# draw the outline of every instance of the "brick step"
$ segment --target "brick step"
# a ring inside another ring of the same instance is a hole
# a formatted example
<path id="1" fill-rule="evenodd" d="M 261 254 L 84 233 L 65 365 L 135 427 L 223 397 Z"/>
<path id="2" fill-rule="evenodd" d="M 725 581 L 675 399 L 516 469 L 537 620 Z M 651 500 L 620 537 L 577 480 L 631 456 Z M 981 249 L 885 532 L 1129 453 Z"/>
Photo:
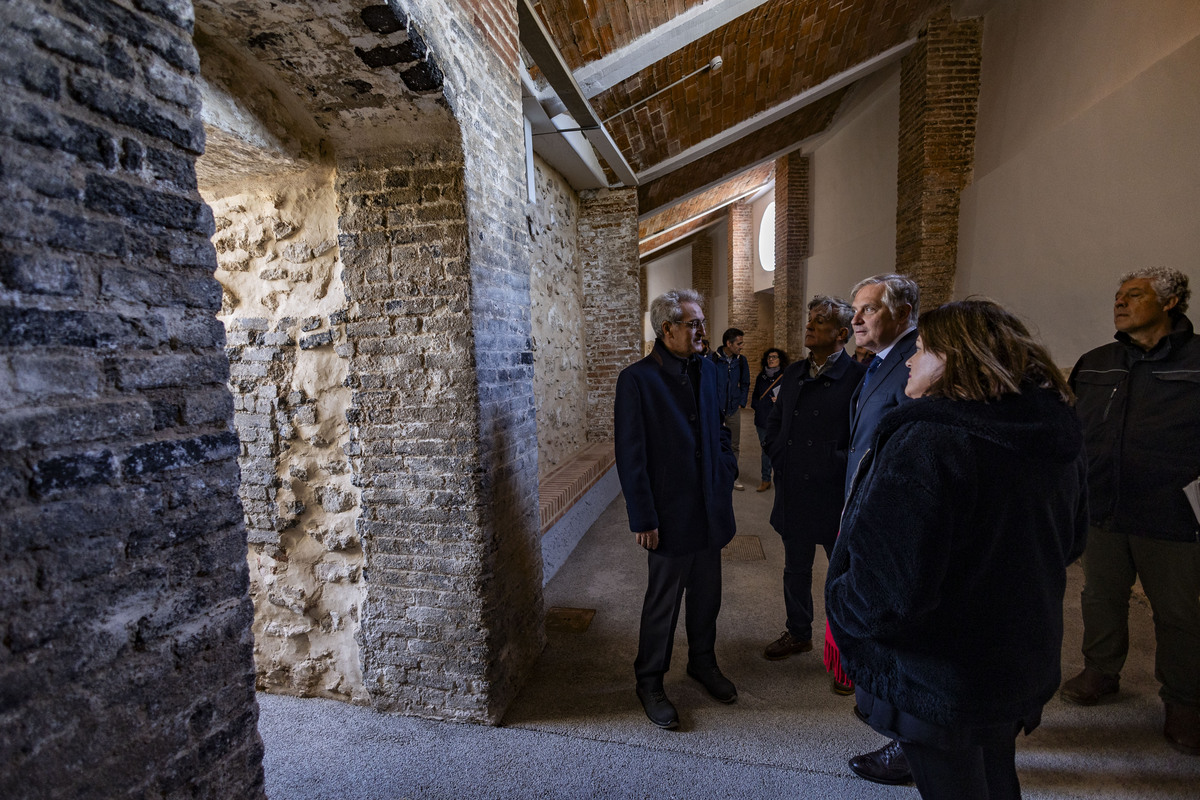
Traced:
<path id="1" fill-rule="evenodd" d="M 615 461 L 614 448 L 611 442 L 588 444 L 571 458 L 546 475 L 539 483 L 539 504 L 541 531 L 542 536 L 605 474 Z"/>

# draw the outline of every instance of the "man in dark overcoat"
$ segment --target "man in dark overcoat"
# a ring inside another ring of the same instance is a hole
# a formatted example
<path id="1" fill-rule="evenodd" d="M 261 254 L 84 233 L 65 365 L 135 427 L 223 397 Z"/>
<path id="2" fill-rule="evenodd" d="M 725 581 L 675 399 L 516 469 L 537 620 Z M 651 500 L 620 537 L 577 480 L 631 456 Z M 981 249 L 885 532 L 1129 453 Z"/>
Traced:
<path id="1" fill-rule="evenodd" d="M 804 343 L 808 351 L 807 358 L 786 368 L 780 381 L 780 391 L 766 425 L 766 450 L 774 468 L 777 488 L 770 523 L 783 539 L 785 556 L 783 579 L 786 630 L 763 651 L 769 661 L 812 650 L 812 570 L 817 545 L 822 546 L 828 558 L 836 539 L 843 502 L 843 490 L 850 430 L 849 406 L 866 366 L 845 352 L 853 311 L 843 300 L 817 295 L 809 304 Z"/>
<path id="2" fill-rule="evenodd" d="M 614 417 L 616 465 L 636 543 L 648 551 L 648 579 L 641 617 L 638 653 L 635 661 L 636 691 L 651 722 L 665 729 L 678 726 L 678 713 L 665 694 L 662 681 L 669 668 L 675 629 L 685 591 L 687 596 L 688 675 L 700 682 L 716 700 L 730 704 L 738 697 L 734 684 L 721 673 L 715 657 L 716 623 L 721 601 L 721 549 L 733 538 L 735 527 L 731 491 L 738 469 L 717 398 L 715 364 L 701 356 L 704 321 L 701 294 L 687 289 L 666 292 L 651 303 L 651 320 L 657 336 L 651 354 L 621 372 L 617 381 Z"/>

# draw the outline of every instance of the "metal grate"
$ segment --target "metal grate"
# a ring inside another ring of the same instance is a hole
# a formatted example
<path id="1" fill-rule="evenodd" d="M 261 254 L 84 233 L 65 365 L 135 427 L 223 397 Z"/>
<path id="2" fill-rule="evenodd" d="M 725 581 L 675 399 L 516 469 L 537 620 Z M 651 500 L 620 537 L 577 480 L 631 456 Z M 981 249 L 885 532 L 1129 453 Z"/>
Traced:
<path id="1" fill-rule="evenodd" d="M 765 555 L 759 537 L 750 535 L 735 535 L 728 545 L 722 549 L 722 559 L 732 561 L 754 561 L 765 560 Z"/>
<path id="2" fill-rule="evenodd" d="M 547 612 L 545 622 L 546 632 L 560 632 L 581 633 L 587 630 L 596 612 L 592 609 L 586 609 L 551 607 Z"/>

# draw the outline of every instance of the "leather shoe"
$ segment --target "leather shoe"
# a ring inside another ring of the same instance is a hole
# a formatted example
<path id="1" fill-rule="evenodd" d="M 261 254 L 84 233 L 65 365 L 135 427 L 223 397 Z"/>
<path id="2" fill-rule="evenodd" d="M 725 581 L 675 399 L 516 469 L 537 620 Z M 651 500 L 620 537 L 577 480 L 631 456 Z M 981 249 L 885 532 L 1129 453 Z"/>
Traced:
<path id="1" fill-rule="evenodd" d="M 679 725 L 679 719 L 676 709 L 666 696 L 661 684 L 640 684 L 636 685 L 636 692 L 648 718 L 657 726 L 664 729 L 674 729 Z"/>
<path id="2" fill-rule="evenodd" d="M 1170 746 L 1179 752 L 1190 755 L 1200 755 L 1200 708 L 1167 703 L 1165 707 L 1165 722 L 1163 732 Z"/>
<path id="3" fill-rule="evenodd" d="M 1064 683 L 1060 690 L 1061 697 L 1066 701 L 1079 705 L 1088 706 L 1095 705 L 1102 696 L 1116 693 L 1119 688 L 1119 676 L 1108 676 L 1097 670 L 1086 666 L 1080 674 Z"/>
<path id="4" fill-rule="evenodd" d="M 726 704 L 734 702 L 737 698 L 736 687 L 721 671 L 716 665 L 704 667 L 696 667 L 689 664 L 686 671 L 689 676 L 700 682 L 714 699 Z"/>
<path id="5" fill-rule="evenodd" d="M 782 660 L 793 654 L 811 651 L 813 647 L 811 639 L 801 640 L 791 635 L 789 631 L 784 631 L 779 638 L 768 645 L 764 651 L 764 657 L 769 660 Z"/>
<path id="6" fill-rule="evenodd" d="M 858 776 L 873 782 L 890 785 L 900 785 L 912 782 L 912 776 L 906 758 L 898 741 L 893 740 L 878 750 L 855 757 L 849 761 L 850 768 Z"/>
<path id="7" fill-rule="evenodd" d="M 768 481 L 764 481 L 757 487 L 756 492 L 765 492 L 771 488 L 771 483 Z"/>

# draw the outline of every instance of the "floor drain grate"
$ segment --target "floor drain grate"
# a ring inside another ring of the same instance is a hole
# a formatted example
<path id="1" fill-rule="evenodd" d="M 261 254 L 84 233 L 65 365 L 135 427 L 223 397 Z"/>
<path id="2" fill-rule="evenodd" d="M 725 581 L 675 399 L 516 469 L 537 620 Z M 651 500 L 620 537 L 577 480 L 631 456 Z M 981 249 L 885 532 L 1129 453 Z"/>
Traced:
<path id="1" fill-rule="evenodd" d="M 546 613 L 545 627 L 548 632 L 565 632 L 580 633 L 586 631 L 596 613 L 594 609 L 587 609 L 552 607 Z"/>
<path id="2" fill-rule="evenodd" d="M 728 545 L 722 549 L 722 559 L 732 561 L 754 561 L 765 560 L 765 555 L 759 537 L 751 535 L 735 535 Z"/>

